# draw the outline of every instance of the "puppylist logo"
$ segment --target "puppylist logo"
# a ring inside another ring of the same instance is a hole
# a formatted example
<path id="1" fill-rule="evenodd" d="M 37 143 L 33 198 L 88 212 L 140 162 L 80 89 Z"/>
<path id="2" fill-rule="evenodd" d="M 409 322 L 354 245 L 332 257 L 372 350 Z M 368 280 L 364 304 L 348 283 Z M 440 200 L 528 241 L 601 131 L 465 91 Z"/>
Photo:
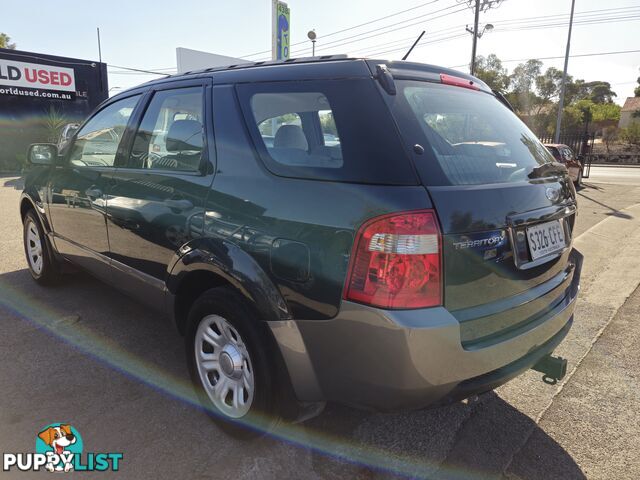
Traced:
<path id="1" fill-rule="evenodd" d="M 83 441 L 78 431 L 71 424 L 55 423 L 47 426 L 39 431 L 36 438 L 35 453 L 3 453 L 3 471 L 17 470 L 22 471 L 38 471 L 44 469 L 50 472 L 90 471 L 119 471 L 120 463 L 123 458 L 123 453 L 99 453 L 89 452 L 83 455 Z"/>

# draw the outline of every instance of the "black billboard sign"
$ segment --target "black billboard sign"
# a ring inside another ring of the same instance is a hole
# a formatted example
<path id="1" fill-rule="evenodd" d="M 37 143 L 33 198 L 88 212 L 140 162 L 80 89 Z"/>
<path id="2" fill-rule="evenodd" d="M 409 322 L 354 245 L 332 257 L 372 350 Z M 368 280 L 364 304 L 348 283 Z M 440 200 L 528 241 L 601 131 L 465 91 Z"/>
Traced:
<path id="1" fill-rule="evenodd" d="M 108 96 L 106 64 L 86 60 L 5 49 L 0 49 L 0 171 L 18 170 L 24 165 L 26 150 L 30 143 L 41 142 L 57 142 L 61 130 L 67 123 L 79 123 L 100 103 Z"/>

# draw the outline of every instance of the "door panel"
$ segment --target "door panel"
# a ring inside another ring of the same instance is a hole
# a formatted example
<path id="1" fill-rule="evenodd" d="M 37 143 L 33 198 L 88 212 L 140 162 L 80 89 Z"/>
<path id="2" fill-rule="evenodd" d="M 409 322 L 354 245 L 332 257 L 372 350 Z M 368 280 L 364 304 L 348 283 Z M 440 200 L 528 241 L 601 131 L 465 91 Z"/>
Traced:
<path id="1" fill-rule="evenodd" d="M 161 305 L 167 267 L 176 251 L 202 231 L 203 215 L 203 204 L 213 177 L 212 173 L 202 174 L 202 165 L 208 161 L 204 114 L 204 88 L 202 84 L 158 91 L 154 93 L 132 141 L 131 152 L 118 168 L 108 198 L 108 225 L 111 256 L 116 283 L 124 286 L 131 294 L 152 305 Z"/>
<path id="2" fill-rule="evenodd" d="M 110 104 L 93 116 L 78 132 L 64 165 L 55 169 L 51 176 L 49 184 L 49 212 L 54 232 L 54 240 L 57 250 L 74 262 L 102 278 L 109 278 L 108 256 L 109 246 L 106 224 L 107 193 L 115 170 L 115 160 L 122 146 L 122 139 L 129 120 L 140 96 L 136 95 Z"/>

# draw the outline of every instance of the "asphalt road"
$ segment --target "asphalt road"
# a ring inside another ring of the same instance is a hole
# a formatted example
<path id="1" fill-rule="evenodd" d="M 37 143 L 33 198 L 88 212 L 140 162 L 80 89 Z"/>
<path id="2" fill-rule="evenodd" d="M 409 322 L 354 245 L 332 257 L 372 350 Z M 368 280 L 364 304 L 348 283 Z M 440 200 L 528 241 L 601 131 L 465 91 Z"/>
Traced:
<path id="1" fill-rule="evenodd" d="M 191 401 L 182 341 L 170 325 L 127 297 L 84 274 L 73 275 L 57 286 L 43 289 L 34 283 L 25 269 L 17 204 L 21 185 L 18 179 L 0 177 L 0 313 L 0 452 L 30 452 L 40 428 L 52 422 L 70 422 L 83 436 L 86 452 L 124 452 L 120 478 L 172 478 L 302 479 L 393 478 L 400 475 L 435 478 L 636 478 L 640 475 L 638 410 L 640 331 L 637 327 L 640 305 L 638 269 L 640 226 L 640 184 L 618 185 L 600 181 L 606 174 L 594 174 L 579 193 L 580 210 L 573 238 L 586 256 L 582 289 L 573 330 L 559 351 L 569 359 L 571 372 L 565 383 L 551 387 L 541 382 L 539 373 L 529 372 L 475 402 L 401 414 L 378 414 L 330 404 L 321 416 L 302 425 L 289 427 L 277 435 L 249 443 L 228 439 Z M 2 478 L 35 478 L 35 474 L 2 472 Z M 92 478 L 99 474 L 75 473 L 71 477 Z"/>

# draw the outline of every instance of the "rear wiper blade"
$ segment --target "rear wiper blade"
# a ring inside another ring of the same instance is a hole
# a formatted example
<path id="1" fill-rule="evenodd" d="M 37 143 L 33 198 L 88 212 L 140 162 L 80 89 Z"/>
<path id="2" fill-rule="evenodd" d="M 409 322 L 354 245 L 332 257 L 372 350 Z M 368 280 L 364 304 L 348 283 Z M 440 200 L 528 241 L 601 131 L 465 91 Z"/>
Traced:
<path id="1" fill-rule="evenodd" d="M 529 178 L 542 178 L 546 177 L 550 175 L 563 175 L 567 174 L 567 170 L 565 166 L 561 163 L 557 162 L 550 162 L 538 166 L 533 168 L 532 170 L 528 175 Z"/>

